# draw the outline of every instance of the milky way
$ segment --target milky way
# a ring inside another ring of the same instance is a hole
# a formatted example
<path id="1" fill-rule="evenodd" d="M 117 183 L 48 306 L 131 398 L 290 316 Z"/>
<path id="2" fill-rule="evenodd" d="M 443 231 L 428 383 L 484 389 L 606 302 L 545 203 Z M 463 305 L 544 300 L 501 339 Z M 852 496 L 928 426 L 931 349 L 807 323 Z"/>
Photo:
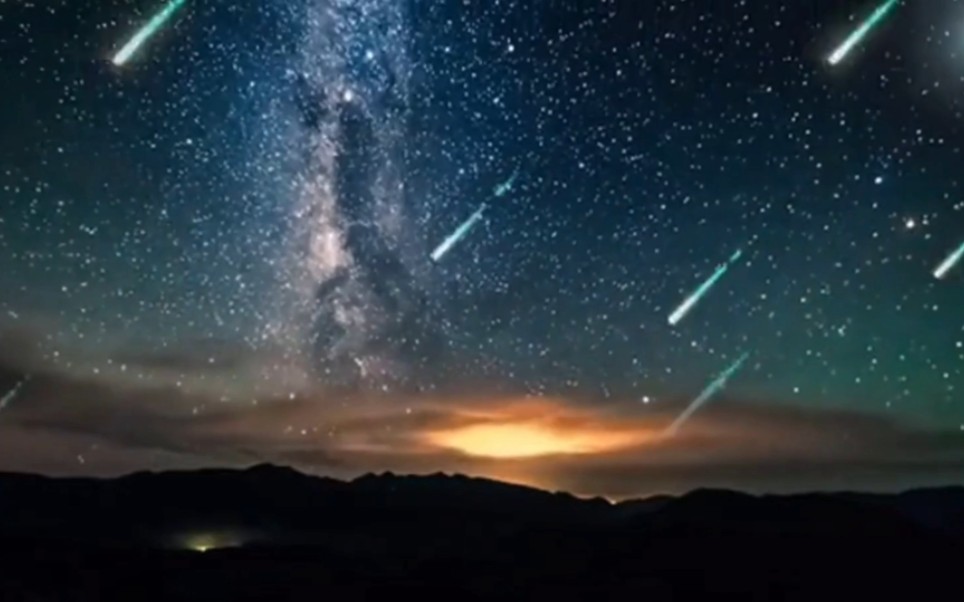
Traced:
<path id="1" fill-rule="evenodd" d="M 390 368 L 393 357 L 381 357 L 399 342 L 391 338 L 393 326 L 413 317 L 411 305 L 418 288 L 418 267 L 406 253 L 412 227 L 405 202 L 403 140 L 408 99 L 407 15 L 399 3 L 364 0 L 311 4 L 303 17 L 304 21 L 290 75 L 295 85 L 301 127 L 290 143 L 304 153 L 303 166 L 296 172 L 287 239 L 280 262 L 285 274 L 284 293 L 291 293 L 284 313 L 278 317 L 286 344 L 302 348 L 308 361 L 320 369 L 318 374 L 328 382 L 361 377 L 365 382 L 395 376 Z"/>

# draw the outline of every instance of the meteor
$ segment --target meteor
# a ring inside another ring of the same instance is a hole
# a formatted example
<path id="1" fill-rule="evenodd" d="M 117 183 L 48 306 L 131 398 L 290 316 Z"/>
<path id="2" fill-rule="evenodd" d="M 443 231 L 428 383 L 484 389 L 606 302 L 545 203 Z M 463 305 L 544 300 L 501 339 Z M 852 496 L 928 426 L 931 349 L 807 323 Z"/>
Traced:
<path id="1" fill-rule="evenodd" d="M 450 249 L 467 235 L 470 231 L 483 217 L 483 213 L 487 206 L 486 203 L 482 203 L 479 208 L 439 245 L 435 249 L 431 254 L 432 261 L 438 262 Z M 510 192 L 519 174 L 519 167 L 516 168 L 509 179 L 497 185 L 493 190 L 493 194 L 496 198 L 501 197 Z"/>
<path id="2" fill-rule="evenodd" d="M 27 376 L 19 382 L 0 399 L 0 411 L 6 408 L 20 393 L 27 382 L 31 377 Z"/>
<path id="3" fill-rule="evenodd" d="M 519 169 L 517 166 L 513 173 L 508 180 L 496 186 L 493 192 L 495 197 L 501 197 L 508 193 L 512 188 L 516 179 L 519 174 Z"/>
<path id="4" fill-rule="evenodd" d="M 732 364 L 706 387 L 697 398 L 692 401 L 688 406 L 665 431 L 665 436 L 671 436 L 676 435 L 679 430 L 686 421 L 702 406 L 725 387 L 728 381 L 742 366 L 749 357 L 749 352 L 744 352 L 737 361 Z"/>
<path id="5" fill-rule="evenodd" d="M 933 274 L 936 279 L 942 279 L 963 257 L 964 259 L 964 243 L 962 243 L 955 251 L 948 256 L 946 258 L 935 270 Z"/>
<path id="6" fill-rule="evenodd" d="M 742 255 L 742 250 L 737 250 L 729 259 L 726 263 L 720 265 L 712 275 L 678 307 L 669 317 L 668 321 L 670 325 L 674 326 L 684 318 L 689 312 L 725 274 L 731 265 L 740 259 Z"/>
<path id="7" fill-rule="evenodd" d="M 115 66 L 122 66 L 137 53 L 143 44 L 161 29 L 180 8 L 185 4 L 187 0 L 169 0 L 165 6 L 157 13 L 131 37 L 129 41 L 118 51 L 112 59 Z"/>
<path id="8" fill-rule="evenodd" d="M 433 261 L 437 262 L 456 244 L 467 235 L 477 222 L 482 219 L 486 204 L 484 203 L 432 252 L 431 257 Z"/>
<path id="9" fill-rule="evenodd" d="M 883 20 L 901 0 L 886 0 L 866 19 L 862 22 L 860 26 L 849 35 L 840 46 L 836 48 L 832 54 L 827 58 L 829 65 L 836 65 L 848 55 L 850 51 L 864 39 L 876 26 L 880 24 Z"/>

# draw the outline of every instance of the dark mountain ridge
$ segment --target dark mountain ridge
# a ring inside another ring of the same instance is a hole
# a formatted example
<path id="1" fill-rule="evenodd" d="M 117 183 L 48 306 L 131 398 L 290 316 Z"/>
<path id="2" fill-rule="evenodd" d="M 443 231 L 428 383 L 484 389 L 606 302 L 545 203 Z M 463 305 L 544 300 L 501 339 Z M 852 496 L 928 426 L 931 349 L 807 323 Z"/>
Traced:
<path id="1" fill-rule="evenodd" d="M 952 583 L 964 541 L 964 487 L 948 487 L 887 494 L 836 493 L 775 496 L 702 489 L 677 497 L 667 496 L 613 503 L 460 475 L 399 476 L 390 473 L 365 475 L 349 482 L 305 475 L 289 468 L 261 465 L 245 470 L 212 469 L 189 472 L 138 473 L 114 479 L 56 478 L 0 472 L 0 551 L 8 561 L 6 576 L 0 571 L 0 599 L 311 599 L 320 592 L 337 592 L 340 599 L 366 599 L 403 588 L 473 599 L 513 596 L 579 600 L 599 593 L 645 595 L 656 601 L 730 592 L 742 599 L 890 599 L 894 596 L 921 598 L 923 591 Z M 48 576 L 52 570 L 62 577 L 52 583 Z"/>
<path id="2" fill-rule="evenodd" d="M 399 520 L 444 521 L 453 519 L 507 522 L 522 525 L 646 528 L 729 529 L 773 528 L 794 532 L 833 525 L 833 529 L 859 532 L 886 524 L 889 528 L 964 536 L 964 487 L 924 489 L 895 494 L 838 493 L 758 496 L 726 490 L 699 489 L 678 497 L 662 496 L 613 504 L 600 498 L 587 499 L 486 479 L 439 473 L 422 476 L 367 474 L 350 481 L 305 475 L 291 468 L 260 465 L 244 470 L 208 469 L 195 471 L 141 472 L 113 479 L 79 478 L 55 478 L 13 473 L 0 473 L 0 533 L 56 538 L 73 533 L 86 537 L 109 534 L 111 539 L 148 531 L 215 524 L 262 529 L 320 529 Z"/>

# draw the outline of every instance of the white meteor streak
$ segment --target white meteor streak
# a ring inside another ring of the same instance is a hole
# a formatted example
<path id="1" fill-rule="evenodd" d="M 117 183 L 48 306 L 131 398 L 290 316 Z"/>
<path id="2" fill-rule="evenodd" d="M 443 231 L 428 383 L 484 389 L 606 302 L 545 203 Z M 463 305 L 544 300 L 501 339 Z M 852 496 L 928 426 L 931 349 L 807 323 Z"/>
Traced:
<path id="1" fill-rule="evenodd" d="M 670 315 L 668 320 L 669 324 L 674 326 L 681 321 L 700 300 L 724 275 L 732 264 L 739 260 L 742 254 L 742 250 L 737 250 L 726 263 L 720 265 L 712 275 L 697 289 Z"/>
<path id="2" fill-rule="evenodd" d="M 169 0 L 162 10 L 155 14 L 150 21 L 140 28 L 135 34 L 113 57 L 112 62 L 117 66 L 122 66 L 139 50 L 142 45 L 162 28 L 165 24 L 174 14 L 179 9 L 185 4 L 187 0 Z"/>
<path id="3" fill-rule="evenodd" d="M 732 364 L 706 387 L 697 398 L 692 401 L 688 406 L 665 431 L 665 436 L 671 436 L 675 435 L 685 422 L 702 406 L 726 386 L 727 381 L 738 371 L 749 357 L 749 352 L 744 352 L 737 361 Z"/>
<path id="4" fill-rule="evenodd" d="M 486 204 L 483 204 L 450 235 L 430 254 L 433 261 L 437 262 L 456 244 L 465 237 L 478 221 L 482 219 Z"/>
<path id="5" fill-rule="evenodd" d="M 964 258 L 964 242 L 959 247 L 944 260 L 935 270 L 933 274 L 936 279 L 941 279 L 958 263 Z"/>
<path id="6" fill-rule="evenodd" d="M 836 65 L 848 55 L 850 51 L 866 37 L 887 15 L 898 3 L 901 0 L 885 0 L 868 18 L 863 21 L 859 27 L 850 34 L 840 46 L 835 49 L 828 59 L 829 65 Z"/>
<path id="7" fill-rule="evenodd" d="M 31 377 L 27 376 L 19 382 L 0 399 L 0 411 L 6 408 L 20 393 L 24 386 Z"/>

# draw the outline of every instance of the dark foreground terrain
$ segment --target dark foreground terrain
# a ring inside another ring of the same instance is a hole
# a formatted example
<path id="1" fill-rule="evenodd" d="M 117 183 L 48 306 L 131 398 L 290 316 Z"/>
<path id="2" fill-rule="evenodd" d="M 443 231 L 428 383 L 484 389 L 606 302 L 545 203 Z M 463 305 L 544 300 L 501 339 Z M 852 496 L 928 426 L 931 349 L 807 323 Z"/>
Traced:
<path id="1" fill-rule="evenodd" d="M 309 477 L 285 468 L 261 466 L 243 471 L 208 471 L 134 475 L 113 480 L 57 479 L 0 473 L 0 600 L 347 600 L 398 599 L 607 600 L 628 595 L 641 602 L 704 598 L 742 600 L 908 600 L 957 599 L 961 594 L 964 553 L 964 488 L 922 490 L 896 495 L 835 494 L 760 498 L 726 491 L 699 491 L 677 498 L 664 497 L 614 504 L 459 476 L 367 476 L 348 482 Z"/>

